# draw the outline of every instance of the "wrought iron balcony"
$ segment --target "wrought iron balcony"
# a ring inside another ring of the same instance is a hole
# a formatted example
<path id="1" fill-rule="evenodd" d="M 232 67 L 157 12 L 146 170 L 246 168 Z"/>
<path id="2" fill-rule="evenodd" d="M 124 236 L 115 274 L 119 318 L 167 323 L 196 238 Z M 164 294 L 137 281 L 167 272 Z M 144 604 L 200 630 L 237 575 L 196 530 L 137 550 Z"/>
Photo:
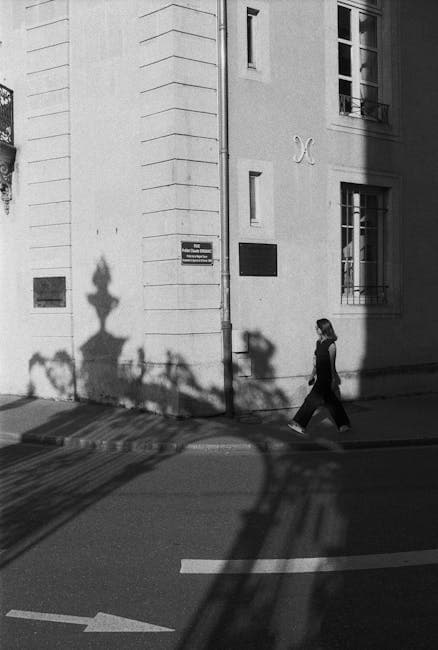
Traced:
<path id="1" fill-rule="evenodd" d="M 4 204 L 5 212 L 9 213 L 9 204 L 12 199 L 12 176 L 14 167 L 16 152 L 14 145 L 13 110 L 13 91 L 6 87 L 0 84 L 0 197 Z"/>
<path id="2" fill-rule="evenodd" d="M 388 285 L 355 285 L 353 286 L 343 286 L 341 293 L 341 304 L 358 305 L 382 305 L 387 303 L 387 293 Z"/>
<path id="3" fill-rule="evenodd" d="M 365 99 L 354 98 L 348 95 L 339 94 L 339 110 L 340 114 L 358 116 L 378 122 L 388 124 L 389 120 L 389 105 Z"/>
<path id="4" fill-rule="evenodd" d="M 14 142 L 13 121 L 13 91 L 6 87 L 0 84 L 0 142 L 13 146 Z"/>

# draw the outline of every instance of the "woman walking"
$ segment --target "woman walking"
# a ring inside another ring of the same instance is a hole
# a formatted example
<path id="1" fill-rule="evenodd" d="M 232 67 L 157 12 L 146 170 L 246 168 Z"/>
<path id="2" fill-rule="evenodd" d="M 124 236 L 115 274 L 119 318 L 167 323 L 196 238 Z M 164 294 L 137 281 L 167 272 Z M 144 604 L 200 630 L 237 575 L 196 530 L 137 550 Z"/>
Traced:
<path id="1" fill-rule="evenodd" d="M 292 421 L 288 426 L 300 435 L 305 436 L 305 429 L 313 414 L 318 407 L 325 406 L 329 411 L 338 428 L 341 433 L 348 431 L 351 427 L 349 419 L 337 395 L 338 389 L 338 377 L 335 364 L 336 358 L 336 343 L 337 338 L 330 320 L 323 318 L 316 321 L 316 330 L 319 338 L 316 345 L 312 375 L 308 383 L 313 387 Z"/>

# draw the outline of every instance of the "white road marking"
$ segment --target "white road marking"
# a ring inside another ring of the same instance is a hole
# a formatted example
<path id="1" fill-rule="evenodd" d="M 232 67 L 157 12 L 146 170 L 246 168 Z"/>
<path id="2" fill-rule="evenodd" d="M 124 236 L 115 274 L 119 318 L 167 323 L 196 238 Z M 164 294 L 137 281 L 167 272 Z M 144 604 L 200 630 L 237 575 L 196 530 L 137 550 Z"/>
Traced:
<path id="1" fill-rule="evenodd" d="M 154 625 L 144 622 L 111 615 L 100 612 L 98 612 L 94 618 L 65 615 L 19 610 L 10 610 L 5 616 L 23 619 L 52 622 L 82 625 L 86 626 L 84 632 L 172 632 L 176 630 L 168 628 Z"/>
<path id="2" fill-rule="evenodd" d="M 282 559 L 257 559 L 225 560 L 201 559 L 185 559 L 181 560 L 180 574 L 286 574 L 348 571 L 407 567 L 438 564 L 438 548 L 430 550 L 349 556 L 327 557 L 313 557 Z"/>

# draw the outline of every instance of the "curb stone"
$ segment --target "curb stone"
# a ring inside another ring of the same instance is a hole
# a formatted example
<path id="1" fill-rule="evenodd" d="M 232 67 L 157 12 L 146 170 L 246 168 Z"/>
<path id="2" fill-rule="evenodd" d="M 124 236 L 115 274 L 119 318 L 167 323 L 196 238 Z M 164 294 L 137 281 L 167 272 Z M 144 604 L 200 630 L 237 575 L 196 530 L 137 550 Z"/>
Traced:
<path id="1" fill-rule="evenodd" d="M 130 452 L 179 453 L 183 451 L 195 453 L 202 453 L 265 452 L 274 453 L 319 451 L 320 452 L 336 452 L 371 449 L 398 448 L 421 446 L 438 446 L 438 437 L 418 436 L 414 438 L 402 438 L 363 440 L 344 440 L 340 441 L 324 439 L 282 442 L 268 440 L 264 441 L 245 442 L 241 441 L 231 442 L 211 442 L 207 441 L 189 442 L 180 441 L 162 442 L 154 440 L 138 440 L 133 441 L 125 440 L 94 440 L 87 438 L 80 438 L 70 437 L 60 438 L 53 435 L 1 432 L 0 441 L 10 444 L 25 443 L 60 447 L 64 446 L 70 449 L 91 449 L 105 451 Z"/>

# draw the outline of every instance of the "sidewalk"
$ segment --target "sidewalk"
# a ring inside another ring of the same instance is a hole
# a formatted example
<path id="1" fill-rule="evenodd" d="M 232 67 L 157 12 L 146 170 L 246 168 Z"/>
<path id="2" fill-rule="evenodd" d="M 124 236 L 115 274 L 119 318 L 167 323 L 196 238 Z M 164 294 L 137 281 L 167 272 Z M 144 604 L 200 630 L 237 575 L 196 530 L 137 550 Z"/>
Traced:
<path id="1" fill-rule="evenodd" d="M 346 409 L 352 419 L 353 429 L 349 434 L 339 434 L 336 428 L 323 411 L 316 414 L 308 428 L 308 439 L 302 439 L 287 427 L 287 423 L 292 417 L 295 410 L 275 412 L 258 412 L 229 419 L 223 416 L 178 420 L 132 410 L 93 404 L 55 401 L 7 395 L 0 396 L 0 441 L 4 444 L 27 442 L 86 448 L 97 448 L 110 450 L 149 451 L 171 454 L 185 449 L 196 452 L 275 451 L 301 450 L 306 451 L 330 449 L 337 450 L 400 446 L 438 444 L 438 394 L 420 395 L 346 403 Z"/>

